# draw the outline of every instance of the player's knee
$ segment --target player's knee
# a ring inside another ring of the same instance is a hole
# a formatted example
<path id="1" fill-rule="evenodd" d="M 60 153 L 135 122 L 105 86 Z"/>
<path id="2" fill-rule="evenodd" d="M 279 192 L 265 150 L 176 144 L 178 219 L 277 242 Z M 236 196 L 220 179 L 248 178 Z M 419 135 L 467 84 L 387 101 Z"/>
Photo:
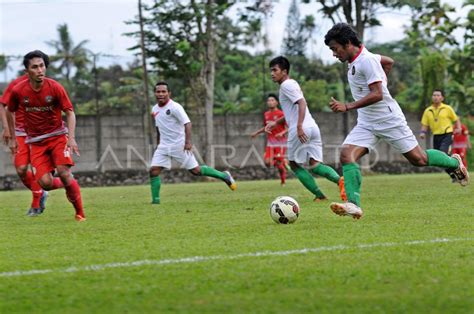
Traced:
<path id="1" fill-rule="evenodd" d="M 198 167 L 188 170 L 192 175 L 196 176 L 200 176 L 201 174 L 201 172 L 200 167 Z"/>
<path id="2" fill-rule="evenodd" d="M 428 159 L 426 154 L 420 154 L 422 155 L 417 155 L 409 160 L 412 165 L 419 167 L 423 167 L 428 165 Z"/>
<path id="3" fill-rule="evenodd" d="M 158 167 L 151 167 L 149 171 L 150 178 L 151 177 L 156 177 L 160 175 L 161 169 Z"/>
<path id="4" fill-rule="evenodd" d="M 292 170 L 293 171 L 297 170 L 300 166 L 294 161 L 290 161 L 289 163 L 290 167 Z"/>
<path id="5" fill-rule="evenodd" d="M 28 166 L 26 165 L 24 166 L 20 166 L 16 167 L 16 171 L 18 175 L 18 176 L 22 178 L 26 176 L 28 170 Z"/>
<path id="6" fill-rule="evenodd" d="M 267 167 L 271 167 L 272 165 L 272 161 L 268 159 L 264 160 L 264 162 Z"/>
<path id="7" fill-rule="evenodd" d="M 48 177 L 44 176 L 46 177 L 42 177 L 38 182 L 42 189 L 48 191 L 52 189 L 53 187 L 53 182 L 52 178 Z"/>

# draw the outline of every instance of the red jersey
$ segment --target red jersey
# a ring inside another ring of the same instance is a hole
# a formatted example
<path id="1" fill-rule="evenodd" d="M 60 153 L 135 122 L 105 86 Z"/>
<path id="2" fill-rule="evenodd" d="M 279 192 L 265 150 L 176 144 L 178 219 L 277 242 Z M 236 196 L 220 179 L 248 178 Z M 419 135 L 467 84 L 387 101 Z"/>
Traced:
<path id="1" fill-rule="evenodd" d="M 9 111 L 15 112 L 23 108 L 25 112 L 25 130 L 27 134 L 27 138 L 26 143 L 38 142 L 46 138 L 68 133 L 68 131 L 62 119 L 62 111 L 73 110 L 72 104 L 64 88 L 57 82 L 49 78 L 44 78 L 43 85 L 39 91 L 34 91 L 28 80 L 19 82 L 13 89 L 8 106 Z"/>
<path id="2" fill-rule="evenodd" d="M 284 131 L 286 126 L 286 124 L 279 124 L 275 126 L 275 128 L 270 132 L 272 133 L 266 133 L 267 135 L 267 146 L 286 146 L 287 140 L 286 133 L 284 136 L 280 137 L 277 138 L 276 135 Z M 264 113 L 264 124 L 266 125 L 271 121 L 275 121 L 279 119 L 284 116 L 284 112 L 278 109 L 277 109 L 275 110 L 269 110 Z"/>
<path id="3" fill-rule="evenodd" d="M 0 100 L 0 102 L 8 106 L 8 104 L 10 101 L 12 91 L 14 87 L 15 86 L 22 81 L 27 80 L 28 80 L 28 75 L 26 74 L 17 78 L 10 83 L 5 90 Z M 26 134 L 24 126 L 24 108 L 19 108 L 15 114 L 15 135 L 18 136 L 26 136 Z"/>
<path id="4" fill-rule="evenodd" d="M 467 148 L 468 139 L 469 135 L 469 131 L 465 125 L 463 124 L 461 124 L 461 132 L 459 133 L 453 134 L 453 141 L 452 148 Z"/>

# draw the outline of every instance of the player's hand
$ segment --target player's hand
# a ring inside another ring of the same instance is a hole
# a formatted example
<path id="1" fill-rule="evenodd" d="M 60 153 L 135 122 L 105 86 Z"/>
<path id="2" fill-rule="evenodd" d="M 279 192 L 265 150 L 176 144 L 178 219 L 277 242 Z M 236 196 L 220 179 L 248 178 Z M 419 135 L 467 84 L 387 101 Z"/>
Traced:
<path id="1" fill-rule="evenodd" d="M 462 130 L 461 128 L 455 128 L 453 131 L 454 134 L 461 134 Z"/>
<path id="2" fill-rule="evenodd" d="M 253 139 L 258 135 L 255 131 L 254 133 L 253 133 L 249 136 Z"/>
<path id="3" fill-rule="evenodd" d="M 347 108 L 345 104 L 335 99 L 336 98 L 331 97 L 331 99 L 329 103 L 330 107 L 333 112 L 346 112 L 347 110 Z"/>
<path id="4" fill-rule="evenodd" d="M 12 154 L 16 154 L 18 148 L 18 144 L 15 138 L 11 138 L 8 143 L 9 148 Z"/>
<path id="5" fill-rule="evenodd" d="M 68 138 L 67 146 L 71 153 L 76 154 L 77 156 L 81 156 L 80 155 L 79 151 L 78 146 L 74 138 Z"/>
<path id="6" fill-rule="evenodd" d="M 283 137 L 284 133 L 280 132 L 281 133 L 277 133 L 275 136 L 276 138 L 280 138 Z"/>
<path id="7" fill-rule="evenodd" d="M 2 138 L 4 145 L 8 145 L 10 140 L 12 139 L 12 137 L 8 128 L 4 128 L 2 134 Z"/>
<path id="8" fill-rule="evenodd" d="M 187 151 L 191 151 L 192 147 L 192 144 L 190 142 L 186 142 L 184 146 L 184 150 Z"/>
<path id="9" fill-rule="evenodd" d="M 302 127 L 297 127 L 297 135 L 301 143 L 305 143 L 308 142 L 308 138 L 304 131 Z"/>
<path id="10" fill-rule="evenodd" d="M 267 133 L 271 133 L 271 132 L 276 125 L 276 122 L 274 121 L 270 121 L 266 124 L 265 128 L 265 132 Z"/>
<path id="11" fill-rule="evenodd" d="M 420 133 L 420 139 L 422 139 L 422 140 L 426 138 L 425 133 Z"/>

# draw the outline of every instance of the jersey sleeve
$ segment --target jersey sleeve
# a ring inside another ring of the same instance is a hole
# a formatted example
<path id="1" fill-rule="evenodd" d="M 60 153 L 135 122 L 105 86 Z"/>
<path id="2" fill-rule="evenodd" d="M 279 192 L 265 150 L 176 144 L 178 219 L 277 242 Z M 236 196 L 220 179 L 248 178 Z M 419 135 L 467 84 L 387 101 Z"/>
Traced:
<path id="1" fill-rule="evenodd" d="M 184 109 L 181 105 L 177 105 L 176 108 L 175 112 L 174 110 L 174 115 L 176 118 L 180 123 L 180 124 L 184 125 L 191 122 L 187 114 Z"/>
<path id="2" fill-rule="evenodd" d="M 19 95 L 16 90 L 10 90 L 12 91 L 7 94 L 6 92 L 3 96 L 2 99 L 2 101 L 7 107 L 10 112 L 16 112 L 18 109 L 20 104 L 20 100 Z"/>
<path id="3" fill-rule="evenodd" d="M 429 126 L 429 124 L 427 111 L 426 109 L 423 113 L 421 121 L 421 124 L 425 126 Z"/>
<path id="4" fill-rule="evenodd" d="M 380 63 L 380 55 L 374 55 L 376 56 L 370 58 L 366 58 L 362 64 L 360 65 L 362 66 L 361 70 L 362 72 L 365 76 L 367 85 L 370 85 L 376 82 L 383 82 L 385 77 L 385 73 Z"/>
<path id="5" fill-rule="evenodd" d="M 452 122 L 456 122 L 454 121 L 458 120 L 458 117 L 455 112 L 453 108 L 449 106 L 448 108 L 449 110 L 449 117 Z"/>
<path id="6" fill-rule="evenodd" d="M 58 84 L 56 84 L 56 89 L 59 105 L 62 111 L 74 111 L 73 105 L 72 104 L 66 91 L 62 85 Z"/>
<path id="7" fill-rule="evenodd" d="M 280 93 L 284 94 L 290 101 L 294 104 L 301 99 L 304 99 L 304 96 L 300 87 L 298 83 L 297 82 L 292 80 L 293 81 L 290 81 L 286 84 L 281 85 Z"/>

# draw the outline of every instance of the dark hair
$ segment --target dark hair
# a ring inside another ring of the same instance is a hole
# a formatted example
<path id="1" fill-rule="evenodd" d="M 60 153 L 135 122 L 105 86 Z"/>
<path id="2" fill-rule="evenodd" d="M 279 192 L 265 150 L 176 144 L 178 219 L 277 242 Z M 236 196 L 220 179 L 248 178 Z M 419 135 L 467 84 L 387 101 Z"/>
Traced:
<path id="1" fill-rule="evenodd" d="M 443 97 L 445 97 L 444 92 L 441 88 L 435 88 L 434 90 L 433 88 L 433 93 L 436 92 L 440 92 Z"/>
<path id="2" fill-rule="evenodd" d="M 34 58 L 39 58 L 43 59 L 44 63 L 46 68 L 48 68 L 50 61 L 48 55 L 39 50 L 35 50 L 26 54 L 23 59 L 23 64 L 26 70 L 28 68 L 30 60 L 31 60 Z"/>
<path id="3" fill-rule="evenodd" d="M 168 92 L 170 91 L 169 84 L 167 82 L 163 81 L 160 81 L 155 84 L 155 89 L 156 87 L 161 85 L 166 86 Z"/>
<path id="4" fill-rule="evenodd" d="M 278 56 L 270 61 L 269 66 L 270 68 L 276 65 L 278 65 L 281 70 L 287 70 L 288 75 L 290 71 L 290 64 L 288 60 L 288 59 L 283 56 Z"/>
<path id="5" fill-rule="evenodd" d="M 279 104 L 279 99 L 277 95 L 273 93 L 269 93 L 267 96 L 267 100 L 269 98 L 274 98 Z"/>
<path id="6" fill-rule="evenodd" d="M 325 40 L 324 41 L 327 46 L 331 40 L 333 40 L 340 44 L 344 46 L 350 42 L 355 46 L 360 47 L 362 43 L 358 36 L 356 31 L 348 24 L 344 23 L 337 23 L 329 30 L 325 36 Z"/>

